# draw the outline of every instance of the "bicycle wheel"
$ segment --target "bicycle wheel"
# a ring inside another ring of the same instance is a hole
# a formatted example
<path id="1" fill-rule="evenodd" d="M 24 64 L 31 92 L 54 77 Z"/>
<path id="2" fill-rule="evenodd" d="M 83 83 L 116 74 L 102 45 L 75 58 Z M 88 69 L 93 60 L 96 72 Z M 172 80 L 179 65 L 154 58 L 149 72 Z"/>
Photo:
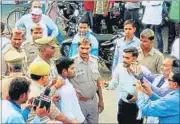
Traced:
<path id="1" fill-rule="evenodd" d="M 16 21 L 20 19 L 24 14 L 24 12 L 20 9 L 16 9 L 12 11 L 11 11 L 8 16 L 7 19 L 7 24 L 10 28 L 14 28 L 15 26 Z"/>

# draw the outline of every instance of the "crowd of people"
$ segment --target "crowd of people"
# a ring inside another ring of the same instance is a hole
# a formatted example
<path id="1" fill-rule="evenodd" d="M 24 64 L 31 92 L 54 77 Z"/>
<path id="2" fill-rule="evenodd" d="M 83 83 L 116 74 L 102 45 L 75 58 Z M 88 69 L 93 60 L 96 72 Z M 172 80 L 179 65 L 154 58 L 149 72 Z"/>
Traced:
<path id="1" fill-rule="evenodd" d="M 104 80 L 99 71 L 98 56 L 98 49 L 99 45 L 98 40 L 91 34 L 90 27 L 93 32 L 98 33 L 96 29 L 99 22 L 95 19 L 107 17 L 110 9 L 117 2 L 112 0 L 106 1 L 83 1 L 83 9 L 89 13 L 90 21 L 82 17 L 78 24 L 78 33 L 74 36 L 68 57 L 61 56 L 60 51 L 60 44 L 62 41 L 62 37 L 57 26 L 49 16 L 43 14 L 41 1 L 30 1 L 30 13 L 21 17 L 17 22 L 9 38 L 3 35 L 5 29 L 3 21 L 1 24 L 1 86 L 0 90 L 1 104 L 1 123 L 94 123 L 99 123 L 99 114 L 103 112 L 104 108 L 104 104 L 102 89 L 111 90 L 117 88 L 117 104 L 118 111 L 117 114 L 117 120 L 119 124 L 166 123 L 180 123 L 180 72 L 179 35 L 176 40 L 176 31 L 175 24 L 180 24 L 180 17 L 178 17 L 180 1 L 172 1 L 170 4 L 168 28 L 168 55 L 163 55 L 163 42 L 161 25 L 164 6 L 164 1 L 136 1 L 124 2 L 125 6 L 123 30 L 124 30 L 124 37 L 117 39 L 116 43 L 115 52 L 113 58 L 112 77 L 110 81 Z M 141 5 L 145 6 L 142 22 L 139 22 L 139 10 Z M 141 32 L 140 25 L 144 24 L 144 28 Z M 154 47 L 154 44 L 157 39 L 157 48 Z"/>

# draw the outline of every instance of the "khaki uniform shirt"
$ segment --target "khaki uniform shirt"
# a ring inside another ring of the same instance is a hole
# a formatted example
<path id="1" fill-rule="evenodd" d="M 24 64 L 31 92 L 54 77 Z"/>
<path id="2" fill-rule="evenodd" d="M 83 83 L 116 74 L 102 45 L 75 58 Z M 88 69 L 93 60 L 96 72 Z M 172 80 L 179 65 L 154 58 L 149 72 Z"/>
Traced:
<path id="1" fill-rule="evenodd" d="M 53 60 L 50 59 L 49 61 L 45 61 L 46 62 L 50 65 L 51 69 L 51 71 L 49 75 L 49 80 L 50 82 L 53 78 L 54 77 L 58 77 L 60 79 L 61 78 L 58 73 L 56 66 Z M 35 58 L 33 62 L 40 61 L 44 61 L 39 55 L 37 58 Z"/>
<path id="2" fill-rule="evenodd" d="M 10 73 L 9 76 L 5 76 L 2 80 L 2 98 L 4 99 L 8 96 L 10 95 L 8 93 L 10 84 L 13 79 L 19 76 L 23 76 L 23 73 L 21 72 L 12 72 L 14 73 Z"/>
<path id="3" fill-rule="evenodd" d="M 22 46 L 23 50 L 24 49 L 27 56 L 27 65 L 29 66 L 30 63 L 36 58 L 39 53 L 38 47 L 32 42 L 34 41 L 26 41 Z"/>
<path id="4" fill-rule="evenodd" d="M 26 76 L 27 74 L 27 57 L 25 52 L 24 49 L 20 48 L 18 50 L 11 45 L 10 46 L 6 51 L 6 52 L 3 53 L 3 55 L 2 59 L 3 57 L 2 61 L 4 61 L 3 64 L 5 61 L 6 65 L 3 65 L 7 67 L 3 69 L 6 69 L 2 71 L 7 73 L 5 74 L 8 74 L 9 73 L 7 69 L 8 66 L 6 60 L 4 59 L 4 55 L 8 53 L 9 51 L 14 52 L 12 51 L 18 52 L 22 54 L 23 54 L 24 58 L 23 67 L 23 72 Z"/>
<path id="5" fill-rule="evenodd" d="M 147 67 L 152 73 L 157 74 L 161 72 L 161 69 L 162 63 L 164 59 L 163 54 L 158 51 L 157 49 L 153 48 L 152 48 L 150 52 L 149 51 L 148 55 L 144 56 L 143 51 L 142 53 L 142 49 L 140 49 L 139 53 L 138 60 L 141 64 Z"/>
<path id="6" fill-rule="evenodd" d="M 88 63 L 82 60 L 80 56 L 79 55 L 75 55 L 77 56 L 73 57 L 75 63 L 76 71 L 75 70 L 76 76 L 72 79 L 70 79 L 70 81 L 77 90 L 80 91 L 80 95 L 87 98 L 92 98 L 96 95 L 97 87 L 97 79 L 98 81 L 100 77 L 101 78 L 98 68 L 98 58 L 94 56 L 91 55 L 89 58 L 89 59 Z"/>
<path id="7" fill-rule="evenodd" d="M 45 87 L 39 84 L 38 82 L 32 81 L 31 85 L 30 86 L 30 91 L 29 98 L 41 96 L 39 95 L 44 92 L 45 88 Z M 60 112 L 58 108 L 56 107 L 54 103 L 51 103 L 50 112 L 50 119 L 52 119 L 52 120 L 56 118 L 56 117 Z M 28 123 L 32 121 L 36 115 L 33 109 L 32 109 L 30 113 L 29 114 L 27 122 L 28 122 Z M 45 117 L 41 119 L 41 122 L 45 123 L 49 121 L 49 118 L 47 117 Z M 55 88 L 53 87 L 51 87 L 51 93 L 53 96 L 55 92 Z"/>

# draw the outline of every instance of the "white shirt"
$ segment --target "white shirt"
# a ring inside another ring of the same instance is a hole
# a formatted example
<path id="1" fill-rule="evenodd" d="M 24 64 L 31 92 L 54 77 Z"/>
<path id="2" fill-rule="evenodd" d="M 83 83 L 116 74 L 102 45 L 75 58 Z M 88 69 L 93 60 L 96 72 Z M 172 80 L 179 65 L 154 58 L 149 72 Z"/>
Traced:
<path id="1" fill-rule="evenodd" d="M 174 42 L 172 48 L 171 55 L 177 57 L 179 60 L 180 58 L 180 53 L 178 52 L 180 52 L 179 48 L 180 50 L 180 43 L 179 45 L 180 39 L 178 37 Z"/>
<path id="2" fill-rule="evenodd" d="M 137 80 L 132 74 L 127 71 L 127 68 L 123 67 L 123 63 L 121 63 L 117 65 L 113 74 L 112 80 L 110 82 L 108 86 L 108 89 L 115 89 L 117 86 L 117 101 L 118 103 L 121 98 L 123 101 L 128 103 L 128 100 L 126 98 L 128 94 L 135 95 L 136 95 L 136 87 L 132 85 L 135 84 L 136 84 Z M 150 72 L 146 67 L 142 66 L 143 73 L 144 72 L 145 72 L 150 74 Z"/>
<path id="3" fill-rule="evenodd" d="M 163 1 L 143 1 L 142 4 L 143 5 L 145 6 L 145 11 L 143 16 L 142 23 L 146 24 L 159 25 L 162 21 L 162 9 Z"/>
<path id="4" fill-rule="evenodd" d="M 17 27 L 21 26 L 25 26 L 26 30 L 26 40 L 28 40 L 32 41 L 32 39 L 31 30 L 34 24 L 36 24 L 32 21 L 31 16 L 31 14 L 28 14 L 23 16 L 17 21 L 15 26 Z M 43 19 L 41 19 L 40 22 L 37 23 L 40 24 L 43 29 L 43 36 L 48 36 L 48 33 L 47 28 L 44 22 L 43 23 Z"/>
<path id="5" fill-rule="evenodd" d="M 74 119 L 76 119 L 80 122 L 78 123 L 82 123 L 85 119 L 85 118 L 82 112 L 79 104 L 78 99 L 76 95 L 75 89 L 74 89 L 72 84 L 70 83 L 68 79 L 65 79 L 65 85 L 64 85 L 59 89 L 58 89 L 57 93 L 60 97 L 61 98 L 58 103 L 57 105 L 61 112 L 71 120 Z"/>

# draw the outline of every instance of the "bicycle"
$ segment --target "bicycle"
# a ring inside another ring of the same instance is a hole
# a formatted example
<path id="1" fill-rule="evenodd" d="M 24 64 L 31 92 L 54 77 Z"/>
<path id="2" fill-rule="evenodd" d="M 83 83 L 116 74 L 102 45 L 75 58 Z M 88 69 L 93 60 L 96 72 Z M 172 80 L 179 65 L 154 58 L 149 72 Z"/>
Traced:
<path id="1" fill-rule="evenodd" d="M 11 28 L 14 28 L 15 26 L 16 21 L 18 20 L 24 15 L 28 13 L 29 13 L 30 7 L 28 6 L 22 6 L 24 7 L 19 7 L 12 10 L 8 15 L 6 21 L 7 25 Z"/>

